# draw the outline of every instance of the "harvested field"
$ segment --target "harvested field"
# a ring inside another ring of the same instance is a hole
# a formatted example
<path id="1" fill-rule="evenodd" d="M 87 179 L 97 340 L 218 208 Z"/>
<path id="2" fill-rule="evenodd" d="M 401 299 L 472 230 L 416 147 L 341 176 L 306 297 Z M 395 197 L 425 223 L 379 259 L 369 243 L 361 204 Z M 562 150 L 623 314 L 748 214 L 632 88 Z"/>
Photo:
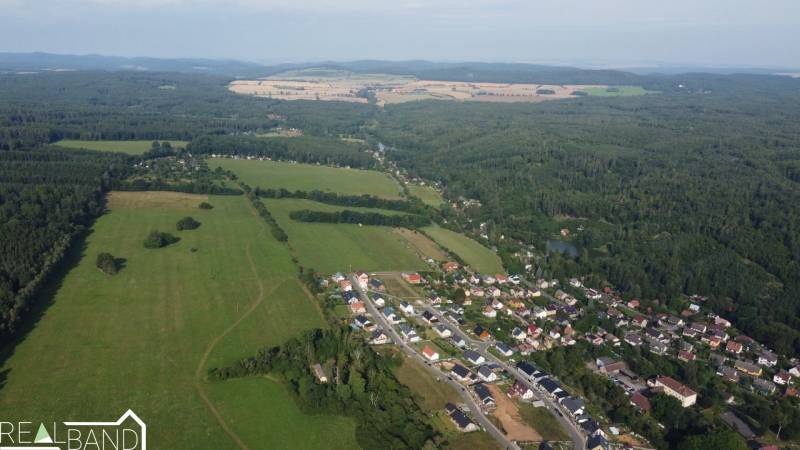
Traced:
<path id="1" fill-rule="evenodd" d="M 542 441 L 541 435 L 534 429 L 527 425 L 522 418 L 516 405 L 496 386 L 492 384 L 486 385 L 492 393 L 497 404 L 497 408 L 493 411 L 492 415 L 500 421 L 506 433 L 507 437 L 511 440 L 523 442 L 538 442 Z"/>

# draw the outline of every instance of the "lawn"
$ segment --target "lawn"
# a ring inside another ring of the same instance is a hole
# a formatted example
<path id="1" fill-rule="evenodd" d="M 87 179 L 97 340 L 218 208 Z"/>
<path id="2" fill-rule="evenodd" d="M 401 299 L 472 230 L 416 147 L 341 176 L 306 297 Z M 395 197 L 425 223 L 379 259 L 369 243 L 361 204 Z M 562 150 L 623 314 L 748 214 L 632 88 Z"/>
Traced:
<path id="1" fill-rule="evenodd" d="M 388 271 L 421 270 L 428 266 L 418 257 L 414 248 L 406 239 L 389 227 L 373 226 L 360 226 L 356 224 L 307 223 L 290 220 L 289 213 L 294 210 L 307 209 L 326 211 L 337 211 L 345 208 L 306 200 L 294 199 L 264 199 L 266 206 L 289 236 L 289 241 L 301 265 L 312 268 L 323 274 L 330 274 L 341 271 L 357 270 L 372 271 Z M 380 212 L 388 214 L 397 212 L 374 209 L 346 208 L 355 210 Z"/>
<path id="2" fill-rule="evenodd" d="M 62 140 L 53 144 L 61 147 L 102 151 L 118 152 L 138 155 L 150 150 L 153 140 L 133 140 L 117 141 L 101 140 L 97 141 L 85 140 Z M 172 140 L 160 142 L 169 142 L 173 147 L 180 148 L 185 148 L 188 142 L 184 141 L 177 141 Z"/>
<path id="3" fill-rule="evenodd" d="M 285 430 L 292 433 L 291 447 L 305 448 L 355 448 L 354 424 L 344 417 L 304 416 L 294 407 L 282 385 L 263 379 L 209 384 L 202 379 L 209 367 L 229 364 L 266 346 L 278 344 L 306 329 L 325 325 L 315 301 L 307 297 L 295 277 L 296 270 L 287 247 L 273 239 L 263 220 L 256 216 L 243 196 L 207 198 L 215 209 L 202 211 L 196 207 L 206 196 L 172 193 L 112 193 L 109 199 L 110 212 L 97 220 L 75 265 L 53 290 L 52 304 L 0 368 L 6 379 L 0 393 L 0 418 L 11 421 L 114 420 L 130 407 L 148 424 L 148 437 L 153 448 L 235 448 L 234 440 L 222 428 L 212 409 L 249 448 L 261 448 L 266 441 L 278 448 L 287 446 Z M 163 249 L 143 249 L 142 240 L 151 229 L 166 230 L 182 240 Z M 124 269 L 112 277 L 94 268 L 96 254 L 106 251 L 126 260 Z M 202 223 L 197 230 L 179 232 L 174 228 L 178 219 L 189 214 Z"/>
<path id="4" fill-rule="evenodd" d="M 485 247 L 476 241 L 464 235 L 436 226 L 430 226 L 423 229 L 433 240 L 446 249 L 454 253 L 464 260 L 466 264 L 480 273 L 491 274 L 504 273 L 504 269 L 501 261 L 498 255 L 491 250 Z"/>
<path id="5" fill-rule="evenodd" d="M 570 440 L 569 436 L 556 419 L 547 409 L 543 407 L 537 408 L 528 403 L 522 402 L 516 402 L 519 409 L 520 415 L 524 421 L 535 429 L 542 437 L 542 439 L 549 441 L 566 441 Z"/>
<path id="6" fill-rule="evenodd" d="M 410 358 L 404 357 L 402 365 L 396 369 L 395 374 L 399 381 L 410 388 L 416 395 L 421 408 L 428 412 L 444 409 L 447 403 L 452 403 L 457 404 L 463 401 L 457 392 L 450 385 L 445 382 L 440 382 L 435 379 L 430 372 L 417 361 Z M 443 372 L 441 378 L 446 377 Z"/>
<path id="7" fill-rule="evenodd" d="M 234 172 L 246 183 L 252 187 L 271 188 L 284 188 L 291 191 L 298 190 L 310 191 L 317 190 L 333 192 L 349 195 L 360 195 L 365 194 L 392 199 L 400 199 L 400 186 L 384 172 L 341 168 L 303 164 L 296 164 L 285 162 L 224 159 L 209 159 L 209 167 L 213 169 L 219 166 Z"/>
<path id="8" fill-rule="evenodd" d="M 585 92 L 590 96 L 608 97 L 625 96 L 637 96 L 641 95 L 659 93 L 658 91 L 650 91 L 638 86 L 611 86 L 607 87 L 590 87 L 580 90 Z"/>
<path id="9" fill-rule="evenodd" d="M 419 198 L 425 203 L 436 208 L 440 207 L 444 201 L 441 195 L 433 188 L 429 186 L 423 186 L 415 184 L 407 184 L 406 187 L 409 193 L 410 194 Z"/>

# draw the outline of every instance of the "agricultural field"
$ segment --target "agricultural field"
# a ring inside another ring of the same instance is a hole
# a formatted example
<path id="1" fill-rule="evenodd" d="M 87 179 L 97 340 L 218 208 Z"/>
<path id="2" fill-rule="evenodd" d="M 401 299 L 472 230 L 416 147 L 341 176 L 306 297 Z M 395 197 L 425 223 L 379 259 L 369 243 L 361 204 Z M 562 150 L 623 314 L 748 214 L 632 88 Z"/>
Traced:
<path id="1" fill-rule="evenodd" d="M 453 252 L 465 261 L 465 263 L 478 272 L 488 274 L 504 273 L 504 269 L 501 261 L 498 255 L 491 250 L 485 247 L 476 241 L 464 235 L 434 225 L 423 228 L 423 231 L 442 247 Z"/>
<path id="2" fill-rule="evenodd" d="M 368 103 L 370 98 L 363 93 L 369 91 L 374 94 L 376 103 L 381 106 L 412 101 L 435 100 L 496 102 L 536 102 L 572 98 L 581 90 L 589 95 L 642 95 L 650 92 L 636 86 L 623 86 L 610 92 L 607 85 L 557 85 L 530 83 L 503 83 L 420 80 L 410 76 L 382 74 L 356 74 L 348 71 L 311 68 L 287 72 L 256 80 L 235 80 L 228 87 L 234 93 L 285 100 L 311 100 Z"/>
<path id="3" fill-rule="evenodd" d="M 108 204 L 110 212 L 97 219 L 83 246 L 69 259 L 74 265 L 41 301 L 49 305 L 11 355 L 5 355 L 0 369 L 4 384 L 0 401 L 0 415 L 6 420 L 62 421 L 67 420 L 114 419 L 130 408 L 148 424 L 148 436 L 153 448 L 195 448 L 200 441 L 206 448 L 232 448 L 237 440 L 254 449 L 268 442 L 275 448 L 285 447 L 287 442 L 298 448 L 356 448 L 353 421 L 343 417 L 305 416 L 295 407 L 283 385 L 271 379 L 251 379 L 217 383 L 203 381 L 208 368 L 227 365 L 268 345 L 276 345 L 306 329 L 326 326 L 317 304 L 301 288 L 288 248 L 272 238 L 264 221 L 253 212 L 242 196 L 212 197 L 175 193 L 110 193 Z M 180 237 L 180 241 L 161 249 L 144 249 L 142 242 L 149 231 L 155 229 Z M 102 251 L 125 260 L 123 269 L 116 275 L 108 275 L 95 268 L 95 258 Z M 190 215 L 202 223 L 198 229 L 176 232 L 177 219 Z M 198 210 L 200 201 L 209 201 L 215 209 Z"/>
<path id="4" fill-rule="evenodd" d="M 150 150 L 153 140 L 135 140 L 115 141 L 101 140 L 97 141 L 85 140 L 62 140 L 53 144 L 61 147 L 102 151 L 125 153 L 135 155 L 140 155 Z M 171 140 L 169 141 L 159 141 L 163 143 L 168 142 L 175 148 L 185 148 L 188 143 L 187 141 L 179 141 Z"/>
<path id="5" fill-rule="evenodd" d="M 407 184 L 406 187 L 410 195 L 420 198 L 422 202 L 435 208 L 440 207 L 444 202 L 444 200 L 437 190 L 429 186 L 423 186 L 415 184 Z"/>
<path id="6" fill-rule="evenodd" d="M 657 91 L 650 91 L 638 86 L 618 86 L 610 87 L 601 86 L 597 87 L 587 87 L 580 90 L 591 96 L 607 97 L 630 96 L 636 96 L 650 94 L 657 94 Z"/>
<path id="7" fill-rule="evenodd" d="M 209 159 L 208 164 L 211 169 L 218 167 L 232 171 L 251 187 L 271 188 L 275 189 L 284 188 L 291 191 L 298 190 L 310 191 L 317 190 L 332 192 L 349 195 L 361 195 L 366 194 L 389 199 L 400 199 L 400 185 L 383 172 L 365 170 L 351 169 L 273 161 L 224 159 Z"/>
<path id="8" fill-rule="evenodd" d="M 264 199 L 267 208 L 289 236 L 289 241 L 301 265 L 312 268 L 323 274 L 329 274 L 346 270 L 387 271 L 422 270 L 427 267 L 423 260 L 418 256 L 413 246 L 402 236 L 389 227 L 377 226 L 362 226 L 351 224 L 308 223 L 291 220 L 289 216 L 290 211 L 306 209 L 325 211 L 336 211 L 346 209 L 394 214 L 399 212 L 376 209 L 341 207 L 300 199 Z"/>
<path id="9" fill-rule="evenodd" d="M 417 231 L 403 228 L 395 228 L 393 231 L 403 237 L 420 256 L 426 259 L 430 258 L 437 261 L 447 261 L 447 254 L 441 247 L 424 234 Z"/>

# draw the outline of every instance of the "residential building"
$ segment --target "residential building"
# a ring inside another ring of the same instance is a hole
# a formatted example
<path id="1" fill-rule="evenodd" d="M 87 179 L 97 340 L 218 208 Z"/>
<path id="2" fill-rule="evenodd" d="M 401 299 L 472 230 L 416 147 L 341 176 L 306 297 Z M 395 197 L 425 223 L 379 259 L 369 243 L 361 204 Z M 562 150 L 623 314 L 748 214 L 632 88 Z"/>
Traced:
<path id="1" fill-rule="evenodd" d="M 430 361 L 437 361 L 439 358 L 439 353 L 434 350 L 430 347 L 429 346 L 425 346 L 422 352 L 423 356 Z"/>
<path id="2" fill-rule="evenodd" d="M 473 386 L 473 389 L 480 401 L 484 407 L 496 407 L 495 399 L 486 385 L 480 383 Z"/>
<path id="3" fill-rule="evenodd" d="M 655 379 L 655 386 L 663 388 L 665 393 L 679 400 L 684 408 L 695 404 L 697 399 L 697 393 L 688 387 L 667 376 L 663 376 Z"/>

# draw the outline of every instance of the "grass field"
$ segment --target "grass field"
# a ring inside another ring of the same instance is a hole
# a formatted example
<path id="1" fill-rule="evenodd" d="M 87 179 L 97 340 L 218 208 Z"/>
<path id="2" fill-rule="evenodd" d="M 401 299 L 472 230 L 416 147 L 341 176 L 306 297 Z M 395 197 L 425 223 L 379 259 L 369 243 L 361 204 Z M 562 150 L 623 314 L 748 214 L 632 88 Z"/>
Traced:
<path id="1" fill-rule="evenodd" d="M 659 93 L 656 91 L 650 91 L 638 86 L 613 86 L 611 87 L 587 87 L 579 90 L 587 93 L 590 96 L 610 97 L 623 96 L 636 96 L 648 94 Z"/>
<path id="2" fill-rule="evenodd" d="M 570 440 L 569 436 L 561 426 L 553 415 L 545 408 L 537 408 L 528 403 L 522 402 L 516 402 L 521 418 L 529 425 L 536 429 L 543 439 L 549 441 L 566 441 Z"/>
<path id="3" fill-rule="evenodd" d="M 400 382 L 409 387 L 413 392 L 417 394 L 420 405 L 424 410 L 430 412 L 443 409 L 447 403 L 452 403 L 457 404 L 463 401 L 455 390 L 448 384 L 444 382 L 439 382 L 417 361 L 410 358 L 404 358 L 403 364 L 394 372 Z"/>
<path id="4" fill-rule="evenodd" d="M 358 195 L 367 194 L 385 198 L 400 199 L 400 186 L 387 175 L 382 172 L 311 165 L 272 161 L 259 161 L 224 159 L 209 159 L 209 167 L 213 169 L 218 166 L 231 170 L 235 173 L 246 183 L 252 187 L 271 188 L 284 188 L 291 191 L 298 190 L 310 191 L 315 190 L 327 191 L 350 195 Z"/>
<path id="5" fill-rule="evenodd" d="M 412 245 L 404 238 L 390 227 L 368 226 L 361 227 L 355 224 L 306 223 L 290 220 L 289 213 L 294 210 L 307 209 L 326 211 L 336 211 L 344 208 L 306 200 L 294 199 L 265 199 L 266 206 L 289 236 L 289 241 L 301 265 L 312 268 L 324 274 L 351 270 L 382 271 L 420 270 L 427 266 L 417 255 Z M 388 214 L 397 214 L 397 212 L 374 209 L 354 208 L 347 209 L 382 212 Z"/>
<path id="6" fill-rule="evenodd" d="M 433 240 L 446 249 L 455 253 L 461 258 L 471 267 L 475 270 L 481 273 L 490 274 L 504 273 L 504 271 L 501 260 L 494 252 L 466 236 L 437 226 L 430 226 L 423 229 Z"/>
<path id="7" fill-rule="evenodd" d="M 403 228 L 395 228 L 394 232 L 402 236 L 415 250 L 419 255 L 439 261 L 444 261 L 447 259 L 447 255 L 440 246 L 425 235 L 416 231 Z"/>
<path id="8" fill-rule="evenodd" d="M 153 140 L 148 140 L 104 141 L 74 140 L 63 140 L 52 144 L 63 147 L 70 148 L 104 151 L 117 152 L 138 155 L 150 150 Z M 180 148 L 185 148 L 188 142 L 184 141 L 171 141 L 160 141 L 163 142 L 169 142 L 173 147 Z"/>
<path id="9" fill-rule="evenodd" d="M 418 197 L 425 203 L 436 208 L 440 207 L 444 201 L 438 191 L 429 186 L 422 186 L 414 184 L 408 184 L 406 187 L 411 195 Z"/>
<path id="10" fill-rule="evenodd" d="M 148 435 L 152 448 L 236 448 L 234 436 L 251 448 L 355 448 L 354 423 L 345 417 L 303 416 L 281 384 L 265 379 L 251 379 L 211 384 L 202 380 L 207 368 L 234 362 L 266 345 L 275 345 L 307 328 L 325 326 L 316 303 L 305 294 L 295 277 L 296 270 L 287 247 L 272 238 L 263 220 L 255 215 L 244 197 L 211 197 L 212 210 L 199 210 L 196 205 L 207 197 L 173 193 L 112 193 L 108 205 L 111 211 L 97 220 L 76 265 L 54 289 L 52 304 L 0 368 L 6 381 L 0 392 L 0 418 L 12 421 L 114 420 L 130 407 L 148 424 Z M 178 243 L 156 250 L 143 249 L 142 240 L 151 229 L 168 231 L 182 238 Z M 118 275 L 109 276 L 94 268 L 96 254 L 106 251 L 127 261 Z M 176 220 L 190 214 L 203 224 L 194 231 L 175 232 Z M 229 425 L 229 435 L 220 424 Z"/>

